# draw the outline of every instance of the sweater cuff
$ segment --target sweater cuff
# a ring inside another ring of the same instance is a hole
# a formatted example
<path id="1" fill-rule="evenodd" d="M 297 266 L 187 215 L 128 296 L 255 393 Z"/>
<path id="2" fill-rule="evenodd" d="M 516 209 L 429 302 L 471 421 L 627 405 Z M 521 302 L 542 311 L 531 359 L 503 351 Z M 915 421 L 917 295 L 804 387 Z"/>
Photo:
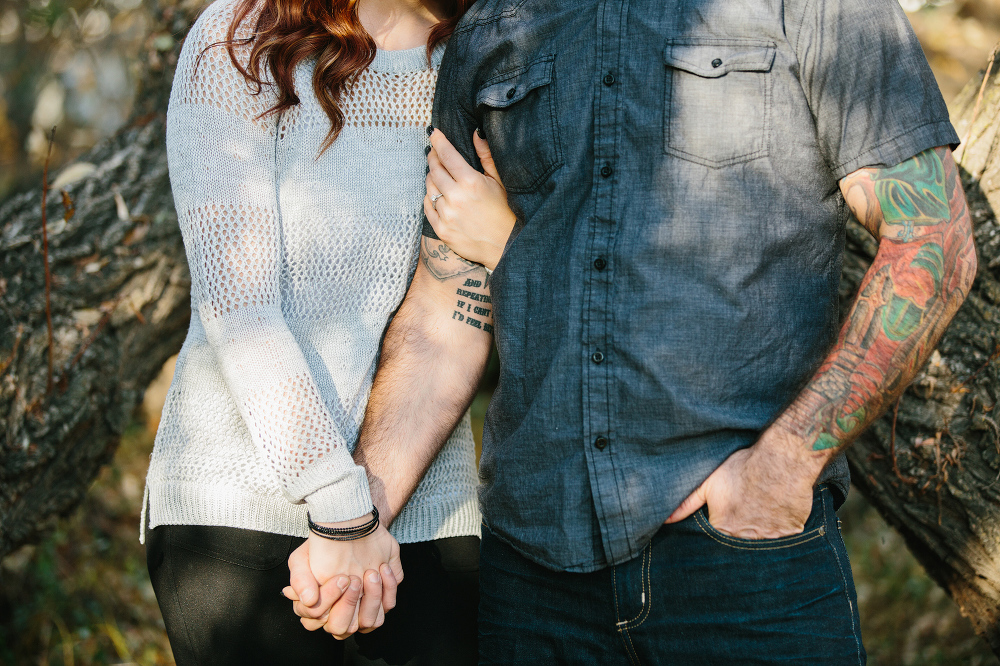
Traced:
<path id="1" fill-rule="evenodd" d="M 372 512 L 373 505 L 369 488 L 366 470 L 363 466 L 357 466 L 352 470 L 345 474 L 335 482 L 312 493 L 305 498 L 311 520 L 320 523 L 330 523 L 348 521 Z"/>

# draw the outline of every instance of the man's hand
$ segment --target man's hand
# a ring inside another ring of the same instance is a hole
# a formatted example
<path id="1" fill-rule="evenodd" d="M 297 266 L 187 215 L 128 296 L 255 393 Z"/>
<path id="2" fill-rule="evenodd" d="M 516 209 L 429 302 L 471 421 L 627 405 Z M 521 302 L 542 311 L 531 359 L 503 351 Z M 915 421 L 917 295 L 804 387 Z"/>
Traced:
<path id="1" fill-rule="evenodd" d="M 285 590 L 286 596 L 294 601 L 293 609 L 303 620 L 303 625 L 310 630 L 323 626 L 330 633 L 342 639 L 359 630 L 365 633 L 379 627 L 384 621 L 384 614 L 395 606 L 397 586 L 403 579 L 398 543 L 381 524 L 375 533 L 354 541 L 334 541 L 313 534 L 289 557 L 290 587 Z"/>
<path id="2" fill-rule="evenodd" d="M 735 452 L 700 485 L 666 520 L 667 524 L 679 522 L 692 514 L 704 505 L 708 506 L 708 518 L 713 527 L 726 534 L 736 537 L 750 539 L 764 539 L 777 538 L 801 533 L 811 512 L 814 482 L 819 469 L 810 470 L 802 465 L 802 461 L 789 458 L 785 451 L 794 450 L 795 444 L 789 441 L 769 441 L 764 438 L 779 440 L 789 436 L 770 429 L 761 440 L 752 447 Z"/>
<path id="3" fill-rule="evenodd" d="M 685 518 L 707 502 L 712 525 L 729 534 L 757 539 L 800 533 L 808 516 L 812 487 L 824 466 L 900 396 L 926 361 L 972 285 L 977 266 L 971 223 L 958 169 L 947 146 L 925 151 L 891 168 L 862 168 L 841 180 L 841 192 L 856 218 L 879 242 L 879 249 L 864 278 L 836 343 L 804 389 L 751 448 L 733 455 L 667 519 L 669 523 Z"/>

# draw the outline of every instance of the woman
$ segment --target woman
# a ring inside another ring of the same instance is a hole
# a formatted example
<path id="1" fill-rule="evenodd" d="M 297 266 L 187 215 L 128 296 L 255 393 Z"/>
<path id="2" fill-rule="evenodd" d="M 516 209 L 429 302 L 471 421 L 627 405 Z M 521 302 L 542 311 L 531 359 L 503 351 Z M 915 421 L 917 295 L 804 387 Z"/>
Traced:
<path id="1" fill-rule="evenodd" d="M 336 580 L 345 594 L 359 596 L 373 579 L 384 592 L 374 602 L 388 610 L 402 573 L 398 558 L 407 563 L 407 587 L 400 588 L 399 606 L 361 648 L 366 656 L 396 662 L 433 655 L 445 663 L 473 663 L 479 522 L 473 443 L 467 414 L 388 533 L 374 513 L 365 473 L 350 457 L 365 409 L 382 333 L 403 295 L 416 258 L 431 103 L 442 44 L 469 3 L 463 0 L 219 0 L 206 9 L 189 34 L 177 67 L 168 115 L 167 144 L 171 181 L 190 266 L 193 317 L 166 400 L 147 479 L 144 521 L 148 568 L 178 664 L 339 663 L 344 644 L 303 628 L 280 591 L 288 582 L 287 558 L 306 538 L 340 550 L 345 574 Z M 419 589 L 422 575 L 452 596 L 439 606 L 454 613 L 446 618 L 426 609 L 402 614 L 407 588 Z M 356 622 L 330 631 L 342 637 L 358 628 Z"/>

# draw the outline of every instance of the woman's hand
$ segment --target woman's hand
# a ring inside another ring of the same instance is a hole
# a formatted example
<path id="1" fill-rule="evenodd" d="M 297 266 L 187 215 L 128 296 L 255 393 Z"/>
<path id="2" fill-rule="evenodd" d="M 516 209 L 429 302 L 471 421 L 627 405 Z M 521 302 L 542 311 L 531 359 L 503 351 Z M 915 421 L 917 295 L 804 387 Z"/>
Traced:
<path id="1" fill-rule="evenodd" d="M 432 148 L 428 155 L 429 173 L 426 180 L 427 192 L 424 201 L 425 214 L 440 239 L 466 260 L 482 264 L 491 271 L 499 261 L 517 218 L 507 204 L 506 191 L 497 172 L 488 144 L 476 131 L 473 136 L 473 142 L 485 172 L 481 173 L 472 168 L 441 131 L 435 130 L 430 137 Z"/>
<path id="2" fill-rule="evenodd" d="M 381 524 L 372 535 L 353 541 L 334 541 L 313 534 L 289 557 L 290 585 L 284 589 L 285 596 L 294 601 L 293 609 L 307 629 L 314 630 L 322 627 L 341 641 L 357 631 L 366 633 L 382 625 L 385 613 L 395 606 L 397 585 L 403 578 L 398 543 Z M 345 525 L 325 525 L 331 527 L 350 526 Z"/>

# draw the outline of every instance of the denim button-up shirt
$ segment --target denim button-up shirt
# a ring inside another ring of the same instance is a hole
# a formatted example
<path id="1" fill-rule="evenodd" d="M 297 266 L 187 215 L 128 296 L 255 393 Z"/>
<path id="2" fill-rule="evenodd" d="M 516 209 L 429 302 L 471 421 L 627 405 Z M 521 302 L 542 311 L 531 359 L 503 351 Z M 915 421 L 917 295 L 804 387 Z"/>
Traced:
<path id="1" fill-rule="evenodd" d="M 896 0 L 479 0 L 453 34 L 440 70 L 434 121 L 470 161 L 475 161 L 471 132 L 482 127 L 519 222 L 491 281 L 496 339 L 501 360 L 500 380 L 487 414 L 480 471 L 483 517 L 491 529 L 526 556 L 556 570 L 589 571 L 636 557 L 674 508 L 735 450 L 751 445 L 810 377 L 838 334 L 838 291 L 847 212 L 837 181 L 862 166 L 892 166 L 927 148 L 959 141 L 922 53 Z M 849 474 L 842 456 L 822 476 L 846 495 Z"/>

